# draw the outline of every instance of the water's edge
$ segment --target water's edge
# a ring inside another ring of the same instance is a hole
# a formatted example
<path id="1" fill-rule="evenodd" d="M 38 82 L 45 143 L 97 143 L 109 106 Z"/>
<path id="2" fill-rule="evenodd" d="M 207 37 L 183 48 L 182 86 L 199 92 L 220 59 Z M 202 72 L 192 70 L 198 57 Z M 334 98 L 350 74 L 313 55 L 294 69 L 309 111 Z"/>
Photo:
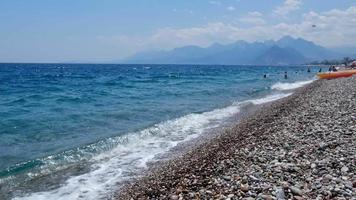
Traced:
<path id="1" fill-rule="evenodd" d="M 128 169 L 119 174 L 121 176 L 111 177 L 110 178 L 113 182 L 111 184 L 116 186 L 109 190 L 99 194 L 99 198 L 107 198 L 114 194 L 118 188 L 128 182 L 143 176 L 154 167 L 159 166 L 159 164 L 182 154 L 192 148 L 196 145 L 214 137 L 218 134 L 222 133 L 225 128 L 229 128 L 242 118 L 250 115 L 257 111 L 260 106 L 264 105 L 288 96 L 292 94 L 290 90 L 286 92 L 277 94 L 272 94 L 262 98 L 249 100 L 242 102 L 237 102 L 230 106 L 222 109 L 224 110 L 220 114 L 224 115 L 223 120 L 216 124 L 214 124 L 214 120 L 205 124 L 203 124 L 209 128 L 198 127 L 203 130 L 200 133 L 191 135 L 179 142 L 175 142 L 169 147 L 162 151 L 152 155 L 152 151 L 138 166 L 137 169 Z M 31 188 L 27 191 L 31 191 L 31 195 L 14 199 L 46 199 L 49 197 L 61 198 L 62 194 L 68 193 L 69 187 L 75 189 L 69 191 L 74 195 L 69 198 L 75 198 L 81 196 L 76 193 L 82 192 L 79 188 L 86 188 L 91 187 L 96 188 L 101 185 L 97 182 L 92 183 L 84 181 L 87 174 L 93 173 L 92 168 L 88 168 L 89 164 L 94 165 L 97 163 L 84 162 L 78 169 L 77 165 L 74 169 L 68 168 L 61 171 L 56 171 L 60 174 L 64 174 L 66 169 L 72 178 L 66 179 L 60 177 L 56 180 L 57 184 L 49 183 L 53 186 L 52 190 L 46 192 L 42 192 L 46 187 L 46 183 L 52 181 L 56 176 L 55 174 L 50 176 L 37 178 L 33 185 L 43 185 L 43 187 L 37 188 Z M 109 166 L 105 166 L 105 169 L 118 170 L 116 166 Z M 206 116 L 210 116 L 213 111 L 206 112 Z M 89 196 L 81 195 L 84 199 Z M 228 116 L 224 116 L 227 110 Z M 109 171 L 105 171 L 105 173 L 110 173 L 110 170 Z M 91 194 L 91 191 L 89 191 L 85 192 Z M 26 186 L 31 184 L 25 183 Z M 97 192 L 94 189 L 92 192 Z M 192 114 L 188 116 L 195 116 Z M 32 193 L 37 190 L 38 192 Z M 105 185 L 101 186 L 105 188 Z"/>
<path id="2" fill-rule="evenodd" d="M 0 64 L 0 91 L 0 115 L 3 119 L 0 124 L 0 199 L 46 200 L 51 199 L 106 199 L 125 183 L 142 176 L 161 163 L 181 155 L 195 146 L 217 136 L 241 119 L 257 111 L 259 107 L 290 95 L 298 88 L 313 82 L 313 73 L 307 73 L 304 67 L 284 67 L 182 66 L 173 69 L 168 66 L 119 66 L 85 65 L 81 66 L 57 65 L 19 65 L 5 66 Z M 283 76 L 286 69 L 291 76 L 286 80 Z M 263 74 L 267 74 L 267 78 L 263 78 Z"/>

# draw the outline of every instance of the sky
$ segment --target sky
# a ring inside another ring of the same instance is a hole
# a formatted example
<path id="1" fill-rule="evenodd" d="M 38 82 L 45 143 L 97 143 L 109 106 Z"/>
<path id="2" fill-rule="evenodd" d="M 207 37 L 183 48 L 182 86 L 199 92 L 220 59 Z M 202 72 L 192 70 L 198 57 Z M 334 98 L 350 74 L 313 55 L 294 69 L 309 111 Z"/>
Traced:
<path id="1" fill-rule="evenodd" d="M 356 0 L 30 0 L 0 0 L 0 62 L 105 62 L 116 61 L 138 52 L 154 50 L 166 50 L 187 45 L 196 45 L 205 47 L 215 43 L 231 43 L 239 40 L 254 41 L 275 40 L 285 35 L 303 38 L 329 48 L 340 47 L 356 47 Z"/>

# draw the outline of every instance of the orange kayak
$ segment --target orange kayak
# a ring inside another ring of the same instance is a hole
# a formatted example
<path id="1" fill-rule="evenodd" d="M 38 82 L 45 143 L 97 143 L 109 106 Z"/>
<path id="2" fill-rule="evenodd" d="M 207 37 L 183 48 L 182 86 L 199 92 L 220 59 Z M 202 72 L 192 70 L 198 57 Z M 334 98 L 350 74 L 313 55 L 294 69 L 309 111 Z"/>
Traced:
<path id="1" fill-rule="evenodd" d="M 345 77 L 349 77 L 353 75 L 354 74 L 356 74 L 356 70 L 341 70 L 343 71 L 331 72 L 320 73 L 316 74 L 318 75 L 320 79 L 331 79 Z"/>

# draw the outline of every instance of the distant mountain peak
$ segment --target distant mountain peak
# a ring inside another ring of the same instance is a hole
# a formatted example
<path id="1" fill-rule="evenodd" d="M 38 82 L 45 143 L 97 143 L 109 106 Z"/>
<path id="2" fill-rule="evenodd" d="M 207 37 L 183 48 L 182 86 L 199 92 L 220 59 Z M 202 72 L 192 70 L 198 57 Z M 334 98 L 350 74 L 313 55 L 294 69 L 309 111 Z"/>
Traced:
<path id="1" fill-rule="evenodd" d="M 218 47 L 222 47 L 225 46 L 221 44 L 216 42 L 214 43 L 209 46 L 211 48 Z"/>
<path id="2" fill-rule="evenodd" d="M 273 45 L 266 51 L 256 59 L 258 64 L 259 63 L 268 64 L 272 65 L 275 64 L 279 65 L 298 64 L 302 64 L 306 62 L 307 60 L 302 54 L 293 48 L 291 47 L 281 47 L 277 45 Z"/>
<path id="3" fill-rule="evenodd" d="M 277 41 L 293 41 L 297 39 L 289 35 L 286 35 L 282 37 Z"/>
<path id="4" fill-rule="evenodd" d="M 195 45 L 189 45 L 187 46 L 177 47 L 173 49 L 173 51 L 177 50 L 186 49 L 198 49 L 203 48 Z"/>
<path id="5" fill-rule="evenodd" d="M 243 40 L 239 40 L 233 43 L 224 45 L 225 44 L 215 43 L 205 48 L 192 45 L 175 48 L 170 51 L 160 51 L 141 53 L 136 54 L 124 60 L 123 63 L 134 63 L 138 64 L 142 63 L 147 64 L 299 64 L 314 60 L 331 59 L 340 56 L 340 55 L 314 43 L 301 38 L 296 38 L 286 35 L 276 41 L 272 40 L 268 40 L 263 42 L 247 42 Z"/>
<path id="6" fill-rule="evenodd" d="M 248 45 L 249 43 L 243 40 L 239 40 L 237 41 L 231 44 L 236 45 Z"/>

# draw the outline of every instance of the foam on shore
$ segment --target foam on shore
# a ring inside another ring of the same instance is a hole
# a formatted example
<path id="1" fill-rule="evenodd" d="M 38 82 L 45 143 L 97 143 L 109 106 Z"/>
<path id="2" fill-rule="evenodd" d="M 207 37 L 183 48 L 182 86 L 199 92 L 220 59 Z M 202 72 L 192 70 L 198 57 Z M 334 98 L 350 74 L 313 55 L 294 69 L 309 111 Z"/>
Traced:
<path id="1" fill-rule="evenodd" d="M 110 194 L 117 184 L 129 178 L 138 171 L 145 169 L 148 162 L 154 160 L 155 156 L 167 152 L 178 144 L 192 139 L 197 137 L 205 131 L 219 126 L 223 120 L 236 114 L 240 111 L 240 105 L 232 105 L 227 107 L 203 113 L 194 113 L 175 119 L 160 123 L 136 133 L 128 134 L 122 137 L 111 138 L 105 142 L 101 142 L 100 145 L 119 144 L 111 150 L 100 154 L 90 159 L 94 163 L 91 167 L 90 172 L 69 178 L 65 183 L 55 190 L 30 194 L 27 196 L 14 198 L 17 199 L 31 200 L 64 199 L 93 199 L 104 198 L 106 194 Z"/>
<path id="2" fill-rule="evenodd" d="M 147 168 L 147 163 L 154 160 L 156 156 L 167 152 L 180 143 L 185 142 L 197 137 L 208 130 L 221 126 L 224 120 L 235 115 L 240 112 L 240 108 L 246 103 L 251 103 L 257 105 L 277 100 L 290 95 L 291 93 L 285 94 L 276 94 L 257 99 L 245 101 L 240 103 L 235 103 L 227 107 L 203 113 L 194 113 L 175 119 L 163 122 L 138 132 L 114 138 L 111 138 L 98 144 L 98 148 L 102 148 L 103 145 L 115 145 L 117 146 L 108 151 L 99 154 L 89 159 L 92 164 L 90 172 L 77 176 L 71 177 L 63 184 L 59 188 L 49 191 L 33 193 L 23 197 L 16 197 L 17 200 L 75 199 L 94 199 L 103 198 L 117 189 L 117 184 L 130 178 L 139 172 Z"/>
<path id="3" fill-rule="evenodd" d="M 279 82 L 271 86 L 271 89 L 283 91 L 284 90 L 291 90 L 299 88 L 308 84 L 312 83 L 315 80 L 310 80 L 306 81 L 300 81 L 292 83 L 285 83 Z"/>
<path id="4" fill-rule="evenodd" d="M 280 94 L 276 94 L 265 96 L 267 97 L 251 100 L 248 101 L 254 104 L 257 105 L 258 105 L 270 102 L 275 101 L 279 99 L 284 98 L 291 95 L 293 93 L 278 93 Z"/>
<path id="5" fill-rule="evenodd" d="M 169 198 L 174 199 L 182 198 L 189 199 L 196 197 L 203 199 L 226 199 L 229 195 L 236 199 L 278 199 L 282 198 L 317 199 L 327 199 L 331 197 L 338 199 L 352 199 L 354 195 L 354 165 L 356 142 L 354 113 L 350 109 L 356 106 L 355 100 L 354 102 L 356 77 L 350 78 L 318 81 L 309 86 L 297 91 L 292 97 L 265 107 L 259 112 L 226 131 L 221 135 L 199 146 L 180 157 L 175 159 L 148 175 L 148 177 L 140 180 L 118 192 L 116 199 L 148 199 L 152 198 L 163 199 Z M 282 188 L 280 180 L 289 180 L 284 182 Z M 344 186 L 334 189 L 336 184 Z M 320 179 L 324 181 L 320 185 Z"/>

